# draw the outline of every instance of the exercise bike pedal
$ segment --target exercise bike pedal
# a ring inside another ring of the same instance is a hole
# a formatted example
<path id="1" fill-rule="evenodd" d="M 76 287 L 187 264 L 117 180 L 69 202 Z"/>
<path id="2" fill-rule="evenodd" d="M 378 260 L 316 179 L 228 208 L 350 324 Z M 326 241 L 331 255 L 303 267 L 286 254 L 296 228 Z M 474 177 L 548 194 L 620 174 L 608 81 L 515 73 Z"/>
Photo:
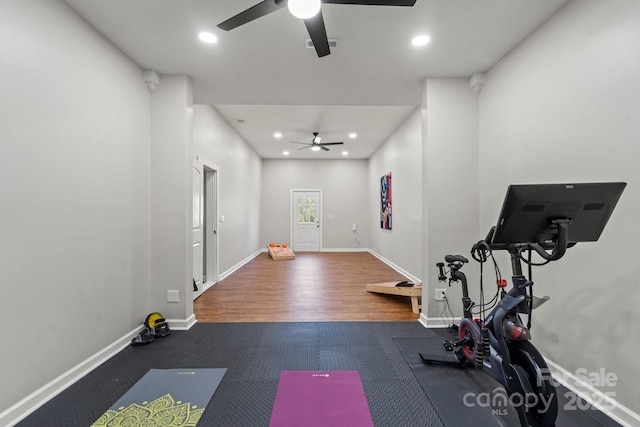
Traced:
<path id="1" fill-rule="evenodd" d="M 465 368 L 468 364 L 468 362 L 464 360 L 460 360 L 457 356 L 453 356 L 448 354 L 437 355 L 429 354 L 424 354 L 421 352 L 418 353 L 423 363 L 431 365 L 444 365 L 455 366 L 461 368 Z"/>

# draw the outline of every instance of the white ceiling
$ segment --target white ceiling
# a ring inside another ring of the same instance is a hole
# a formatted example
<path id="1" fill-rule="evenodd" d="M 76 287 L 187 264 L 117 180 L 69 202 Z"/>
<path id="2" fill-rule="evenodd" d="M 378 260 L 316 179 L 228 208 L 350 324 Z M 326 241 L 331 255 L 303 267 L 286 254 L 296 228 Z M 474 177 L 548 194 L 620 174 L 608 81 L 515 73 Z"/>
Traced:
<path id="1" fill-rule="evenodd" d="M 418 0 L 414 7 L 400 7 L 324 4 L 322 9 L 328 37 L 339 39 L 339 45 L 326 57 L 318 58 L 314 50 L 305 47 L 308 36 L 304 23 L 290 15 L 286 8 L 227 32 L 217 29 L 217 24 L 256 4 L 258 0 L 64 0 L 80 15 L 144 69 L 152 69 L 161 74 L 185 74 L 192 77 L 196 103 L 213 105 L 262 158 L 282 158 L 285 147 L 291 149 L 291 158 L 341 158 L 343 149 L 349 151 L 349 158 L 368 158 L 420 103 L 422 81 L 427 77 L 467 77 L 487 70 L 565 4 L 568 0 Z M 311 141 L 313 131 L 320 131 L 323 141 L 344 141 L 346 145 L 324 152 L 299 151 L 287 141 Z M 430 34 L 432 42 L 419 49 L 410 45 L 411 37 L 421 33 Z M 210 31 L 218 35 L 218 43 L 206 46 L 196 38 L 199 31 Z M 284 134 L 280 142 L 272 137 L 275 130 Z M 358 132 L 358 139 L 349 140 L 348 132 Z"/>

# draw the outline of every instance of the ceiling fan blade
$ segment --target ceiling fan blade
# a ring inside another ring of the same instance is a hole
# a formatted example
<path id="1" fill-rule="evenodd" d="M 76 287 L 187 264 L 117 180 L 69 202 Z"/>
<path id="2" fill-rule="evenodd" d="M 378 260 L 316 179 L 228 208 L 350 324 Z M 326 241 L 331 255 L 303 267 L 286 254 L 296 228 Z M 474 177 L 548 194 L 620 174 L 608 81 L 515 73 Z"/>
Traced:
<path id="1" fill-rule="evenodd" d="M 301 150 L 306 149 L 311 147 L 311 145 L 307 145 L 309 146 L 299 148 L 298 150 Z"/>
<path id="2" fill-rule="evenodd" d="M 341 142 L 327 142 L 329 143 L 324 143 L 316 144 L 322 146 L 337 145 L 341 145 L 345 143 Z"/>
<path id="3" fill-rule="evenodd" d="M 290 141 L 290 143 L 298 144 L 311 145 L 310 143 L 302 142 Z"/>
<path id="4" fill-rule="evenodd" d="M 329 148 L 323 147 L 325 146 L 320 146 L 321 149 L 325 151 L 330 151 Z"/>
<path id="5" fill-rule="evenodd" d="M 417 0 L 323 0 L 323 3 L 334 4 L 349 4 L 354 5 L 393 6 L 414 6 Z"/>
<path id="6" fill-rule="evenodd" d="M 304 20 L 304 22 L 319 58 L 330 54 L 330 49 L 329 45 L 322 13 L 322 9 L 314 17 Z"/>
<path id="7" fill-rule="evenodd" d="M 276 11 L 281 8 L 285 7 L 287 3 L 285 2 L 279 2 L 275 0 L 265 0 L 251 7 L 219 24 L 217 27 L 223 30 L 228 31 L 254 20 L 261 17 Z"/>

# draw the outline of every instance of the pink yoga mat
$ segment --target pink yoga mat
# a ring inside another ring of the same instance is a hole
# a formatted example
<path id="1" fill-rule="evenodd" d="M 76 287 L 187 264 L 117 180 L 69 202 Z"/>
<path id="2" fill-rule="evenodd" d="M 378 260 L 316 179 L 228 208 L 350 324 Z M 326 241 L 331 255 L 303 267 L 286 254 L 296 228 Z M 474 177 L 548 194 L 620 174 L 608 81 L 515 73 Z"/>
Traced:
<path id="1" fill-rule="evenodd" d="M 293 427 L 297 426 L 312 427 L 332 427 L 336 426 L 355 427 L 374 427 L 361 379 L 358 371 L 282 371 L 280 377 L 269 427 Z"/>

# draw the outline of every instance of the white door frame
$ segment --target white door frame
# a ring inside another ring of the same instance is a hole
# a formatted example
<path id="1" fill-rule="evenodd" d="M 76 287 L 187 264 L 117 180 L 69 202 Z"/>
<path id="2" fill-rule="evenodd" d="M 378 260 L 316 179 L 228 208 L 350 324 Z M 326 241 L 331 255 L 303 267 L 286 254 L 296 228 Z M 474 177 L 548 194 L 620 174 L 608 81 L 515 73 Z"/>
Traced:
<path id="1" fill-rule="evenodd" d="M 192 197 L 193 209 L 193 223 L 192 236 L 193 250 L 192 254 L 193 258 L 193 263 L 192 276 L 195 284 L 199 290 L 203 288 L 204 266 L 204 243 L 205 239 L 204 235 L 203 210 L 203 199 L 204 187 L 203 170 L 194 164 L 192 171 L 193 193 Z"/>
<path id="2" fill-rule="evenodd" d="M 204 238 L 205 243 L 204 254 L 210 254 L 215 251 L 215 257 L 206 256 L 203 266 L 206 272 L 206 282 L 202 284 L 198 291 L 193 293 L 194 300 L 219 281 L 219 256 L 220 252 L 219 241 L 219 223 L 218 219 L 220 210 L 219 190 L 220 182 L 220 167 L 215 164 L 208 161 L 200 156 L 197 156 L 193 166 L 200 171 L 204 181 L 213 171 L 212 184 L 213 188 L 209 185 L 203 185 L 203 200 L 202 207 L 208 200 L 213 202 L 212 198 L 215 194 L 215 200 L 213 204 L 214 212 L 205 212 L 203 220 L 203 224 L 206 235 Z M 205 174 L 205 169 L 210 172 Z"/>
<path id="3" fill-rule="evenodd" d="M 293 215 L 294 205 L 295 204 L 294 195 L 295 192 L 319 192 L 318 205 L 318 210 L 317 214 L 319 225 L 319 252 L 322 252 L 323 248 L 322 235 L 323 237 L 323 214 L 322 216 L 323 208 L 322 201 L 323 197 L 321 188 L 290 188 L 290 207 L 289 211 L 290 217 L 290 236 L 289 240 L 292 247 L 294 246 L 294 235 L 295 219 Z"/>

